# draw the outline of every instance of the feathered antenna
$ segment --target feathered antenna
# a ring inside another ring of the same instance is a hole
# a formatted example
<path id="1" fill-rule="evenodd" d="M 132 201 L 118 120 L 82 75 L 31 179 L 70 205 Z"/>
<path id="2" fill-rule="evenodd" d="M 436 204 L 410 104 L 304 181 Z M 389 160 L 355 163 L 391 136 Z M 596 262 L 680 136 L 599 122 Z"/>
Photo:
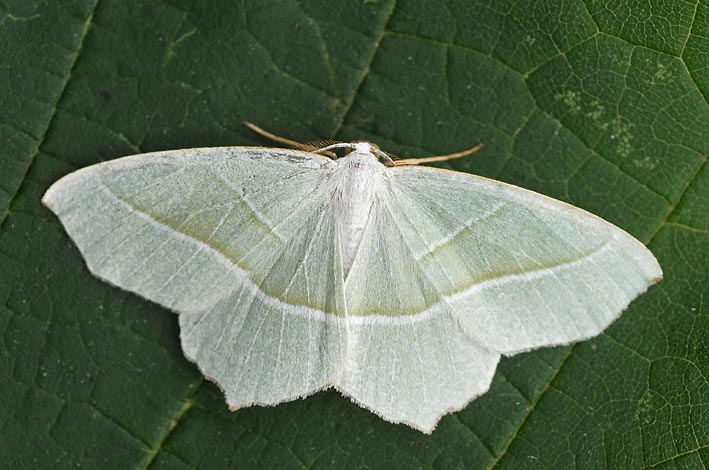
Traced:
<path id="1" fill-rule="evenodd" d="M 328 146 L 340 143 L 339 141 L 329 140 L 320 140 L 306 143 L 302 143 L 273 134 L 263 129 L 248 121 L 243 121 L 243 124 L 255 132 L 271 140 L 285 145 L 297 150 L 301 150 L 309 152 L 313 152 Z M 337 156 L 334 152 L 327 151 L 323 152 L 318 152 L 336 160 Z"/>
<path id="2" fill-rule="evenodd" d="M 332 148 L 349 147 L 341 142 L 333 140 L 319 140 L 306 143 L 302 143 L 273 134 L 247 121 L 243 121 L 243 124 L 255 132 L 269 139 L 295 149 L 310 152 L 316 152 L 325 155 L 332 159 L 337 159 L 337 155 L 327 148 Z M 450 154 L 426 157 L 401 159 L 391 154 L 383 152 L 376 147 L 375 150 L 378 156 L 389 162 L 389 166 L 394 166 L 417 165 L 425 163 L 440 162 L 459 158 L 467 156 L 481 149 L 484 145 L 478 144 L 468 149 Z"/>

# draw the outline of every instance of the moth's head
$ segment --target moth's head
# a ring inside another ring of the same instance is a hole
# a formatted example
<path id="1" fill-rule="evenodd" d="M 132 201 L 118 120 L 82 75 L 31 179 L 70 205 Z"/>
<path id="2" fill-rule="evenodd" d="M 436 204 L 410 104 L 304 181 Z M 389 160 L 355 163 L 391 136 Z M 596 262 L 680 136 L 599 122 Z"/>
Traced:
<path id="1" fill-rule="evenodd" d="M 355 141 L 351 143 L 352 147 L 352 151 L 357 153 L 364 154 L 372 154 L 377 155 L 377 152 L 381 152 L 380 148 L 375 144 L 368 141 L 363 140 L 359 141 Z"/>
<path id="2" fill-rule="evenodd" d="M 372 156 L 377 160 L 388 166 L 394 166 L 394 162 L 389 155 L 384 152 L 374 143 L 367 141 L 354 141 L 352 142 L 345 142 L 333 144 L 314 151 L 316 153 L 331 152 L 337 149 L 345 149 L 350 151 L 345 156 L 352 154 L 362 156 Z"/>
<path id="3" fill-rule="evenodd" d="M 352 149 L 352 152 L 362 155 L 370 155 L 374 156 L 377 160 L 384 164 L 388 166 L 393 166 L 394 162 L 389 155 L 381 150 L 378 145 L 371 142 L 362 140 L 363 141 L 354 141 L 349 144 Z"/>

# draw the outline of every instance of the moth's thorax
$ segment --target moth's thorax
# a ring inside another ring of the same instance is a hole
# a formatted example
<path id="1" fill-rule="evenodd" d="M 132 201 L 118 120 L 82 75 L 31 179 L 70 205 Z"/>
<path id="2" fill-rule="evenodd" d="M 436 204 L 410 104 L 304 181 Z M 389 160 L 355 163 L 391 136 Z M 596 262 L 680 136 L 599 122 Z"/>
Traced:
<path id="1" fill-rule="evenodd" d="M 377 193 L 383 184 L 386 168 L 371 151 L 371 144 L 364 142 L 357 142 L 352 152 L 337 161 L 337 166 L 334 172 L 335 186 L 334 198 L 336 223 L 338 232 L 345 276 L 348 274 L 355 256 L 370 215 L 372 206 L 377 203 Z"/>

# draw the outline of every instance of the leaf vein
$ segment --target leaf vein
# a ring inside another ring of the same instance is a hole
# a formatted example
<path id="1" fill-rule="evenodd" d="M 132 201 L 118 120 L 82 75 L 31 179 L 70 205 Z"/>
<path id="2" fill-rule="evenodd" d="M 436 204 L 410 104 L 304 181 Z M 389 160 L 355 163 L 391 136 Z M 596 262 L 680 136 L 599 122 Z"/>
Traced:
<path id="1" fill-rule="evenodd" d="M 551 386 L 553 382 L 558 376 L 561 370 L 572 354 L 576 346 L 576 345 L 569 347 L 567 354 L 562 359 L 557 369 L 530 404 L 527 410 L 520 420 L 506 444 L 498 455 L 488 464 L 487 469 L 490 470 L 496 467 L 496 466 L 506 454 L 517 437 L 519 433 L 531 414 L 536 408 L 541 399 Z"/>
<path id="2" fill-rule="evenodd" d="M 70 80 L 74 72 L 88 32 L 92 23 L 94 14 L 97 8 L 99 0 L 94 0 L 91 10 L 85 21 L 77 46 L 73 54 L 66 76 L 63 81 L 59 92 L 49 116 L 36 144 L 28 157 L 24 172 L 7 204 L 0 213 L 0 231 L 18 194 L 30 170 L 35 159 L 39 153 L 41 147 L 48 135 L 57 114 L 58 107 L 65 95 Z"/>
<path id="3" fill-rule="evenodd" d="M 374 40 L 371 53 L 369 59 L 366 63 L 354 88 L 351 95 L 345 100 L 345 104 L 340 119 L 330 137 L 333 138 L 341 131 L 357 96 L 366 78 L 369 74 L 371 66 L 378 52 L 381 42 L 387 31 L 387 27 L 393 15 L 397 1 L 393 0 L 391 4 L 385 21 L 381 31 Z"/>

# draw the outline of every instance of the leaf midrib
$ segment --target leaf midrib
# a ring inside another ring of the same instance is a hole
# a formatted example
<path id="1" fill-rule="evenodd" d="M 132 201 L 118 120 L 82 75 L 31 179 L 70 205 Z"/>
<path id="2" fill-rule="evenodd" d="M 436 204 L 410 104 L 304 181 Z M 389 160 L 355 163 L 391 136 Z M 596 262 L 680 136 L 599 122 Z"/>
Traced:
<path id="1" fill-rule="evenodd" d="M 41 147 L 49 134 L 55 119 L 59 105 L 64 97 L 70 81 L 72 77 L 80 55 L 83 48 L 84 42 L 92 23 L 94 14 L 98 6 L 99 0 L 93 0 L 93 5 L 84 23 L 78 42 L 77 46 L 73 54 L 65 77 L 62 82 L 60 90 L 52 105 L 52 109 L 41 132 L 36 144 L 30 153 L 27 164 L 22 176 L 4 208 L 0 214 L 0 232 L 2 230 L 4 223 L 17 196 L 20 192 L 37 156 L 40 152 Z"/>

